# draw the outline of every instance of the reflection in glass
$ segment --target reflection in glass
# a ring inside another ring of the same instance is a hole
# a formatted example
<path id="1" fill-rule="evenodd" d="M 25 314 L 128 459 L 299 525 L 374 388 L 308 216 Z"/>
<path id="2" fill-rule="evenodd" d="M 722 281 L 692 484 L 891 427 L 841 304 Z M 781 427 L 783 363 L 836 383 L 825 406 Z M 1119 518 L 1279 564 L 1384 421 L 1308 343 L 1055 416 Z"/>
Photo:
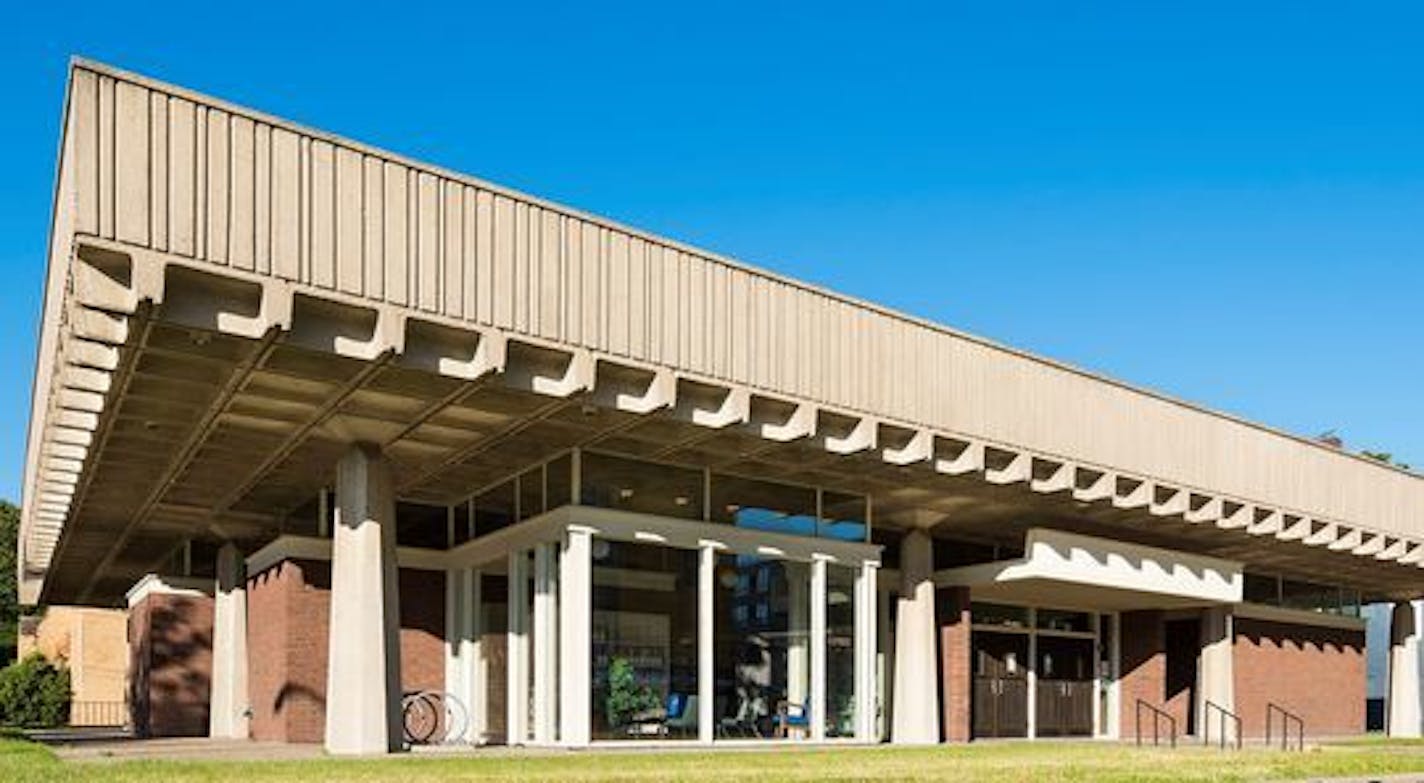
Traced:
<path id="1" fill-rule="evenodd" d="M 714 606 L 714 641 L 716 734 L 723 738 L 804 738 L 809 735 L 810 603 L 809 565 L 802 563 L 776 561 L 748 555 L 718 555 L 716 567 Z"/>
<path id="2" fill-rule="evenodd" d="M 996 626 L 1012 628 L 1028 628 L 1028 609 L 1021 607 L 987 603 L 975 602 L 971 604 L 971 616 L 973 624 L 979 626 Z"/>
<path id="3" fill-rule="evenodd" d="M 595 539 L 593 552 L 591 728 L 594 739 L 695 739 L 698 735 L 698 551 Z"/>
<path id="4" fill-rule="evenodd" d="M 712 477 L 712 496 L 711 501 L 712 521 L 763 531 L 806 536 L 815 535 L 817 525 L 816 512 L 816 493 L 814 489 L 725 475 L 717 474 Z"/>
<path id="5" fill-rule="evenodd" d="M 701 470 L 664 465 L 602 454 L 584 452 L 582 458 L 581 504 L 678 518 L 698 520 L 702 518 L 704 476 Z"/>
<path id="6" fill-rule="evenodd" d="M 819 537 L 851 541 L 865 541 L 867 534 L 867 502 L 865 496 L 826 491 L 822 491 L 821 518 L 817 532 Z"/>
<path id="7" fill-rule="evenodd" d="M 526 471 L 518 477 L 519 493 L 519 512 L 518 516 L 520 521 L 531 518 L 544 512 L 543 497 L 543 467 L 539 466 Z"/>
<path id="8" fill-rule="evenodd" d="M 827 737 L 854 737 L 856 721 L 855 648 L 855 569 L 828 563 L 826 567 L 827 584 L 826 591 L 826 715 L 825 732 Z"/>
<path id="9" fill-rule="evenodd" d="M 572 458 L 566 454 L 549 462 L 546 467 L 546 509 L 551 510 L 570 504 L 572 500 Z"/>
<path id="10" fill-rule="evenodd" d="M 474 537 L 482 536 L 507 527 L 515 521 L 516 492 L 515 481 L 511 479 L 476 496 L 473 501 L 474 519 Z"/>

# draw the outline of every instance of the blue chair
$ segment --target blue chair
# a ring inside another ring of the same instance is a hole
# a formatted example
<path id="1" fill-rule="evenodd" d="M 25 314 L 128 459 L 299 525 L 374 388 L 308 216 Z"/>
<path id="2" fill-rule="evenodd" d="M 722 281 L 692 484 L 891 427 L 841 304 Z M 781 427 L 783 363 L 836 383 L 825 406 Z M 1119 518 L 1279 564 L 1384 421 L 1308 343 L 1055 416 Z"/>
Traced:
<path id="1" fill-rule="evenodd" d="M 779 704 L 778 713 L 776 717 L 776 738 L 786 738 L 791 730 L 795 729 L 803 732 L 809 736 L 810 720 L 809 699 L 799 705 L 793 705 L 784 701 Z"/>
<path id="2" fill-rule="evenodd" d="M 668 733 L 676 732 L 684 736 L 698 733 L 698 695 L 673 694 L 669 695 L 667 702 L 667 717 L 664 725 Z"/>

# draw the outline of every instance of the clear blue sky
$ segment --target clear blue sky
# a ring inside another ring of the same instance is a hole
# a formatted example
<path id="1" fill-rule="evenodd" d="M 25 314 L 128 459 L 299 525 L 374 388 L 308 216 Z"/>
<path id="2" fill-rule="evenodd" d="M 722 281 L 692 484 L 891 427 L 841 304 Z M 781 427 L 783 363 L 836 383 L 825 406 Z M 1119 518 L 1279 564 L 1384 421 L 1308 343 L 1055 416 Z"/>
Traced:
<path id="1" fill-rule="evenodd" d="M 215 15 L 200 3 L 50 3 L 12 4 L 0 34 L 0 150 L 0 330 L 0 496 L 18 498 L 43 259 L 66 58 L 82 54 L 541 195 L 1024 348 L 1308 436 L 1336 428 L 1351 446 L 1387 449 L 1417 465 L 1424 463 L 1424 92 L 1424 6 L 1417 3 L 980 3 L 976 9 L 888 4 L 703 4 L 700 10 L 628 3 L 454 5 L 442 11 L 390 6 L 230 3 L 234 15 Z"/>

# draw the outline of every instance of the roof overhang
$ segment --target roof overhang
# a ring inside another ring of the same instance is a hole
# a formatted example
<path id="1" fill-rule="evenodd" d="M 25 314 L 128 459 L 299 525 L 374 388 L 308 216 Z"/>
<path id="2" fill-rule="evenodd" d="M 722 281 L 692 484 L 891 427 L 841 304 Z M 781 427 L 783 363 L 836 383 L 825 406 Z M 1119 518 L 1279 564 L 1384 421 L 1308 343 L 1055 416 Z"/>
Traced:
<path id="1" fill-rule="evenodd" d="M 207 537 L 256 548 L 282 532 L 282 516 L 329 484 L 334 460 L 353 442 L 377 443 L 392 457 L 401 497 L 444 504 L 557 450 L 580 446 L 865 492 L 874 496 L 877 524 L 894 524 L 899 513 L 927 510 L 954 525 L 1041 516 L 1069 526 L 1085 521 L 1143 543 L 1168 542 L 1295 573 L 1326 573 L 1380 595 L 1418 596 L 1424 559 L 1424 483 L 1418 476 L 779 276 L 626 226 L 106 66 L 76 61 L 67 94 L 24 483 L 19 565 L 24 600 L 112 603 L 186 538 Z"/>
<path id="2" fill-rule="evenodd" d="M 970 587 L 976 600 L 1114 610 L 1181 607 L 1241 603 L 1243 588 L 1242 563 L 1204 556 L 1045 529 L 1029 530 L 1023 558 L 938 571 L 934 580 L 941 585 Z"/>

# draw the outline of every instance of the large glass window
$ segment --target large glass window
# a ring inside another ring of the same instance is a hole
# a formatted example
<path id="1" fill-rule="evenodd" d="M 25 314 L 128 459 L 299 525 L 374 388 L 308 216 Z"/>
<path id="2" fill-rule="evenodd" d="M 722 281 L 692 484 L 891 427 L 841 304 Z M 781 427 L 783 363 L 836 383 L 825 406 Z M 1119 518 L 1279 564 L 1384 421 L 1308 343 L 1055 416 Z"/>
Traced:
<path id="1" fill-rule="evenodd" d="M 716 732 L 718 737 L 803 738 L 809 736 L 810 654 L 810 586 L 808 565 L 745 555 L 719 555 L 716 564 L 714 607 L 714 639 Z"/>
<path id="2" fill-rule="evenodd" d="M 702 520 L 704 475 L 701 470 L 671 466 L 595 453 L 583 453 L 582 458 L 581 504 L 671 517 Z"/>
<path id="3" fill-rule="evenodd" d="M 476 496 L 473 501 L 474 525 L 474 534 L 477 538 L 508 526 L 515 521 L 516 497 L 515 481 L 511 479 Z"/>
<path id="4" fill-rule="evenodd" d="M 551 510 L 570 504 L 572 500 L 572 461 L 570 456 L 566 454 L 549 462 L 546 467 L 546 509 Z"/>
<path id="5" fill-rule="evenodd" d="M 711 518 L 715 522 L 772 532 L 808 536 L 815 536 L 817 525 L 815 489 L 725 475 L 715 474 L 712 479 Z"/>
<path id="6" fill-rule="evenodd" d="M 817 532 L 820 537 L 851 541 L 866 541 L 868 530 L 868 505 L 865 496 L 823 490 L 821 504 L 821 517 Z"/>
<path id="7" fill-rule="evenodd" d="M 594 739 L 695 739 L 698 735 L 698 555 L 697 551 L 595 539 L 593 549 L 591 728 Z"/>
<path id="8" fill-rule="evenodd" d="M 518 512 L 518 517 L 520 521 L 534 517 L 544 512 L 544 506 L 543 465 L 524 472 L 518 478 L 519 505 Z"/>
<path id="9" fill-rule="evenodd" d="M 825 732 L 827 737 L 854 737 L 856 733 L 855 602 L 856 569 L 827 563 L 825 660 L 826 670 L 826 712 Z"/>

